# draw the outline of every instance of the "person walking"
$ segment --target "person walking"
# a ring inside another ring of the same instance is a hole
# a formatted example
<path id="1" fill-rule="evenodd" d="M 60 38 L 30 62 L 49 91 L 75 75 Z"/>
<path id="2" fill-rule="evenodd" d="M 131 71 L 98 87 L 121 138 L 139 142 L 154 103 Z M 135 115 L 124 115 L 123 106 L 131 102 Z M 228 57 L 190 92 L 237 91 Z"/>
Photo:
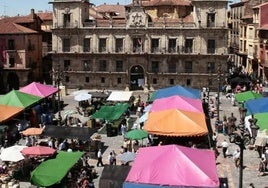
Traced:
<path id="1" fill-rule="evenodd" d="M 225 139 L 221 144 L 222 148 L 222 150 L 224 158 L 228 157 L 227 156 L 227 152 L 229 144 L 228 143 Z"/>
<path id="2" fill-rule="evenodd" d="M 102 161 L 102 154 L 101 149 L 99 149 L 97 155 L 98 160 L 97 165 L 98 168 L 100 166 L 98 165 L 104 166 L 103 162 Z"/>
<path id="3" fill-rule="evenodd" d="M 238 168 L 240 164 L 240 150 L 238 149 L 237 148 L 233 154 L 233 156 L 234 162 L 236 167 Z"/>

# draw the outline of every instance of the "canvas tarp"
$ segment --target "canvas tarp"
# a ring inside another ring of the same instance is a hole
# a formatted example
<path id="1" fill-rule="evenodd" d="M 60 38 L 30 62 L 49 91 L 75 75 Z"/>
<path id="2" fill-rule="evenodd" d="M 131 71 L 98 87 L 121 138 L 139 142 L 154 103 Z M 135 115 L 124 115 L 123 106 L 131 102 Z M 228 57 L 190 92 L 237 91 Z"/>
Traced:
<path id="1" fill-rule="evenodd" d="M 23 108 L 16 107 L 4 105 L 0 105 L 0 123 L 10 119 L 11 118 L 15 116 L 24 110 Z"/>
<path id="2" fill-rule="evenodd" d="M 82 152 L 68 152 L 58 151 L 58 153 L 56 156 L 56 158 L 50 159 L 41 163 L 35 170 L 31 172 L 31 183 L 34 185 L 41 187 L 46 187 L 59 183 L 67 174 L 70 169 L 74 166 L 84 153 Z"/>
<path id="3" fill-rule="evenodd" d="M 192 98 L 199 99 L 201 98 L 201 91 L 196 89 L 185 87 L 179 85 L 175 85 L 177 86 L 169 87 L 157 90 L 155 94 L 153 94 L 153 96 L 154 98 L 151 97 L 151 100 L 159 99 L 160 98 L 164 98 L 176 95 Z"/>
<path id="4" fill-rule="evenodd" d="M 107 101 L 129 101 L 133 93 L 132 91 L 112 91 L 112 92 L 107 99 Z"/>
<path id="5" fill-rule="evenodd" d="M 140 148 L 135 159 L 133 163 L 130 171 L 126 179 L 126 182 L 141 184 L 159 185 L 184 187 L 202 187 L 219 188 L 219 178 L 217 174 L 217 170 L 215 158 L 215 154 L 213 150 L 204 149 L 200 149 L 185 147 L 172 144 L 174 145 L 169 145 L 148 147 Z M 127 184 L 124 184 L 123 188 L 129 188 Z"/>
<path id="6" fill-rule="evenodd" d="M 109 165 L 111 166 L 105 166 L 102 173 L 100 177 L 99 184 L 99 188 L 117 188 L 122 187 L 125 180 L 130 170 L 131 166 L 121 166 L 123 165 L 118 166 L 114 165 Z"/>
<path id="7" fill-rule="evenodd" d="M 158 135 L 169 136 L 202 136 L 208 134 L 208 130 L 207 127 L 204 113 L 191 112 L 180 110 L 172 109 L 170 110 L 166 110 L 157 112 L 153 112 L 149 113 L 148 119 L 145 121 L 144 130 L 145 130 L 149 133 Z"/>
<path id="8" fill-rule="evenodd" d="M 47 125 L 44 130 L 42 134 L 43 136 L 47 136 L 57 138 L 76 139 L 85 140 L 89 140 L 92 135 L 97 132 L 97 130 L 92 128 L 82 127 L 62 127 L 51 125 Z"/>
<path id="9" fill-rule="evenodd" d="M 91 116 L 92 119 L 100 119 L 110 121 L 118 120 L 126 111 L 128 107 L 129 107 L 127 103 L 118 103 L 114 105 L 108 105 L 100 106 L 102 107 Z"/>
<path id="10" fill-rule="evenodd" d="M 21 88 L 19 91 L 33 95 L 38 96 L 42 98 L 45 98 L 57 92 L 58 90 L 58 89 L 52 86 L 46 85 L 40 83 L 34 82 L 32 82 L 32 83 Z"/>
<path id="11" fill-rule="evenodd" d="M 18 107 L 22 108 L 26 108 L 29 107 L 34 104 L 40 101 L 42 98 L 40 97 L 25 93 L 15 90 L 13 90 L 8 93 L 0 97 L 0 104 L 5 105 Z"/>
<path id="12" fill-rule="evenodd" d="M 268 97 L 265 97 L 261 98 L 249 100 L 245 103 L 245 106 L 247 110 L 247 114 L 252 114 L 268 112 Z"/>

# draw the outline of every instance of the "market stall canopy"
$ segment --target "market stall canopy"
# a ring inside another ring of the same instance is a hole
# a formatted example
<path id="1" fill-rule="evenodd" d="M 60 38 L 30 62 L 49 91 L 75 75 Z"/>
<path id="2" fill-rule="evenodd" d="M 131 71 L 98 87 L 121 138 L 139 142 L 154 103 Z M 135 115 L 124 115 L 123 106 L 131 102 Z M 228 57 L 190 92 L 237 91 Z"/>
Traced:
<path id="1" fill-rule="evenodd" d="M 58 151 L 58 153 L 56 156 L 56 158 L 50 159 L 41 163 L 36 169 L 31 172 L 31 183 L 34 185 L 41 187 L 46 187 L 59 183 L 67 174 L 70 169 L 74 166 L 84 153 L 82 152 L 68 152 Z"/>
<path id="2" fill-rule="evenodd" d="M 41 98 L 45 98 L 50 96 L 55 93 L 59 91 L 58 90 L 56 87 L 35 82 L 32 82 L 32 83 L 26 86 L 22 87 L 19 91 L 29 94 L 41 97 Z"/>
<path id="3" fill-rule="evenodd" d="M 22 149 L 28 146 L 15 145 L 14 146 L 8 147 L 3 149 L 0 155 L 0 159 L 3 161 L 16 162 L 20 161 L 24 159 L 24 157 L 21 152 Z"/>
<path id="4" fill-rule="evenodd" d="M 128 131 L 125 136 L 127 138 L 133 140 L 141 140 L 148 137 L 148 133 L 144 130 L 140 129 L 135 129 Z"/>
<path id="5" fill-rule="evenodd" d="M 40 101 L 42 98 L 40 97 L 25 93 L 15 90 L 13 90 L 8 93 L 0 97 L 0 104 L 4 105 L 13 106 L 21 108 L 25 108 L 29 107 L 34 104 Z"/>
<path id="6" fill-rule="evenodd" d="M 208 130 L 207 127 L 204 113 L 192 112 L 185 111 L 181 110 L 172 109 L 170 110 L 166 110 L 157 112 L 153 112 L 149 113 L 148 119 L 145 122 L 144 128 L 148 133 L 153 134 L 167 136 L 202 136 L 208 134 Z"/>
<path id="7" fill-rule="evenodd" d="M 123 166 L 110 165 L 106 166 L 105 166 L 102 173 L 100 177 L 99 184 L 99 188 L 121 188 L 130 170 L 131 166 Z"/>
<path id="8" fill-rule="evenodd" d="M 150 112 L 156 112 L 164 110 L 173 109 L 183 110 L 187 111 L 196 112 L 204 112 L 203 109 L 202 102 L 200 99 L 196 99 L 180 96 L 176 95 L 168 97 L 157 99 L 152 103 L 152 108 L 151 106 Z"/>
<path id="9" fill-rule="evenodd" d="M 20 113 L 24 110 L 24 108 L 16 107 L 11 106 L 3 105 L 0 104 L 0 123 L 1 123 L 8 120 L 13 117 Z"/>
<path id="10" fill-rule="evenodd" d="M 97 132 L 97 130 L 92 128 L 82 127 L 62 127 L 50 125 L 46 125 L 44 130 L 42 134 L 43 136 L 47 136 L 57 138 L 61 138 L 76 139 L 85 140 L 83 141 L 89 140 L 92 135 Z"/>
<path id="11" fill-rule="evenodd" d="M 33 146 L 24 148 L 21 150 L 21 152 L 24 156 L 31 157 L 36 157 L 51 156 L 55 154 L 57 150 L 54 149 L 46 146 L 42 146 L 38 145 L 37 146 Z"/>
<path id="12" fill-rule="evenodd" d="M 22 134 L 25 136 L 34 136 L 41 135 L 43 131 L 43 128 L 39 128 L 31 127 L 29 128 L 25 129 L 27 130 L 22 131 Z"/>
<path id="13" fill-rule="evenodd" d="M 87 93 L 80 93 L 74 96 L 74 100 L 79 101 L 77 102 L 84 101 L 91 99 L 92 95 Z"/>
<path id="14" fill-rule="evenodd" d="M 262 98 L 263 96 L 260 94 L 256 93 L 252 91 L 247 91 L 243 92 L 235 94 L 235 99 L 238 100 L 236 101 L 240 103 L 245 102 L 252 99 Z"/>
<path id="15" fill-rule="evenodd" d="M 268 112 L 264 112 L 266 113 L 258 113 L 254 114 L 254 118 L 258 119 L 257 120 L 257 123 L 255 123 L 259 126 L 259 130 L 261 131 L 266 130 L 268 130 Z"/>
<path id="16" fill-rule="evenodd" d="M 131 91 L 112 91 L 112 92 L 107 99 L 107 101 L 129 101 L 131 97 L 133 94 L 133 92 Z"/>
<path id="17" fill-rule="evenodd" d="M 245 103 L 245 107 L 247 110 L 247 114 L 252 114 L 268 112 L 268 97 L 263 97 L 261 98 L 249 100 Z"/>
<path id="18" fill-rule="evenodd" d="M 169 87 L 157 90 L 155 94 L 153 94 L 154 98 L 150 100 L 154 100 L 157 99 L 164 98 L 176 95 L 192 98 L 197 99 L 201 99 L 201 91 L 197 89 L 190 88 L 181 86 L 179 85 L 175 85 L 177 86 Z"/>
<path id="19" fill-rule="evenodd" d="M 125 113 L 129 106 L 127 103 L 118 103 L 114 105 L 106 105 L 100 106 L 102 107 L 91 116 L 92 119 L 100 119 L 110 121 L 118 120 L 121 116 Z"/>
<path id="20" fill-rule="evenodd" d="M 128 185 L 132 183 L 141 184 L 136 187 L 143 187 L 142 185 L 146 184 L 153 185 L 157 185 L 160 187 L 163 185 L 167 186 L 201 188 L 199 187 L 219 188 L 219 178 L 217 174 L 217 170 L 215 158 L 215 154 L 213 150 L 204 149 L 200 149 L 185 147 L 177 145 L 166 145 L 162 146 L 145 147 L 140 148 L 133 163 L 129 173 L 123 186 L 123 188 L 134 187 Z"/>

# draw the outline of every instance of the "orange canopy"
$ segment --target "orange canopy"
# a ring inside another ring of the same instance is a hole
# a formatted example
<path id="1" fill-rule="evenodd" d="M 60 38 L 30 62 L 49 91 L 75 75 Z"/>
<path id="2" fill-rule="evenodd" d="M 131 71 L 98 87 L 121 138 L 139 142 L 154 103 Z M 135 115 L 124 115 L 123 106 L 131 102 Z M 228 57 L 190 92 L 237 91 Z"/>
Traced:
<path id="1" fill-rule="evenodd" d="M 149 113 L 148 119 L 145 123 L 144 128 L 148 133 L 159 135 L 172 136 L 201 136 L 209 133 L 207 127 L 204 113 L 186 111 L 174 109 L 169 109 L 171 110 L 166 110 L 157 112 L 153 112 Z"/>
<path id="2" fill-rule="evenodd" d="M 1 122 L 5 121 L 21 112 L 21 111 L 25 110 L 23 108 L 15 107 L 11 106 L 3 105 L 0 104 L 0 122 Z"/>

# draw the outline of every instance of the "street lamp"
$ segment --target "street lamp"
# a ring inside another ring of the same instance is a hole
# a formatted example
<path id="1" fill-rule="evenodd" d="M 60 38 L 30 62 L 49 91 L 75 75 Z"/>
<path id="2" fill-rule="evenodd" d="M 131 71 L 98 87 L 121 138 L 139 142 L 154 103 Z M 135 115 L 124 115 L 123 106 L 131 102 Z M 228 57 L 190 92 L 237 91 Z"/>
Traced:
<path id="1" fill-rule="evenodd" d="M 53 73 L 53 78 L 54 82 L 58 89 L 57 103 L 58 117 L 58 124 L 60 127 L 62 119 L 61 112 L 61 104 L 60 89 L 60 85 L 62 81 L 64 76 L 64 72 L 62 71 L 61 71 L 60 67 L 60 63 L 61 62 L 57 61 L 57 66 L 56 70 L 53 70 L 52 75 Z"/>
<path id="2" fill-rule="evenodd" d="M 231 134 L 230 133 L 229 139 L 231 143 L 234 143 L 239 146 L 240 150 L 240 156 L 239 173 L 239 188 L 242 188 L 243 186 L 243 167 L 244 169 L 243 162 L 243 158 L 245 147 L 245 146 L 250 143 L 248 142 L 249 138 L 248 132 L 245 127 L 244 123 L 245 123 L 244 119 L 245 119 L 246 112 L 247 110 L 245 109 L 243 103 L 241 108 L 239 108 L 241 123 L 237 128 L 238 129 Z"/>

